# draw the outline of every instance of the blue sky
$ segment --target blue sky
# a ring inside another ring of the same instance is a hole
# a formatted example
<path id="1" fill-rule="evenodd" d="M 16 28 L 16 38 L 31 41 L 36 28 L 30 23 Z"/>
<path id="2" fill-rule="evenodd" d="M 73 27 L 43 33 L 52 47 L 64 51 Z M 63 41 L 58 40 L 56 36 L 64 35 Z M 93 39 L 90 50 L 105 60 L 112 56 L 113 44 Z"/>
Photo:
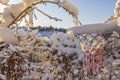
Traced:
<path id="1" fill-rule="evenodd" d="M 79 12 L 80 12 L 78 17 L 80 21 L 84 24 L 99 23 L 103 22 L 108 18 L 111 16 L 115 15 L 114 14 L 113 12 L 115 7 L 115 4 L 117 0 L 70 0 L 70 2 L 74 4 L 79 10 Z M 48 4 L 47 6 L 43 5 L 38 5 L 39 9 L 49 14 L 49 15 L 57 17 L 63 20 L 62 22 L 57 22 L 53 20 L 51 20 L 45 16 L 40 13 L 36 11 L 37 13 L 38 20 L 34 20 L 34 25 L 37 26 L 35 25 L 48 26 L 53 25 L 55 27 L 60 27 L 69 28 L 75 25 L 73 24 L 72 20 L 73 22 L 72 16 L 67 13 L 66 11 L 61 8 L 58 8 L 56 5 L 52 4 Z M 17 3 L 23 1 L 21 0 L 9 0 L 11 4 L 12 3 Z M 0 6 L 0 10 L 3 6 L 1 8 L 1 4 Z"/>

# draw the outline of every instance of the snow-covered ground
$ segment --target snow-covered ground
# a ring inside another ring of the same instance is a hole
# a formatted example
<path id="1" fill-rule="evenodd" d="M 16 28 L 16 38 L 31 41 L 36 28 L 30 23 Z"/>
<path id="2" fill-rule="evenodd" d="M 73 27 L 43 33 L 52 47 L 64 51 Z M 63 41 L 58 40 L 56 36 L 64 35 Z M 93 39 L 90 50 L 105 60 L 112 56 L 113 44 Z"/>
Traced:
<path id="1" fill-rule="evenodd" d="M 42 36 L 48 36 L 59 33 L 61 32 L 55 31 L 39 31 L 38 34 Z"/>

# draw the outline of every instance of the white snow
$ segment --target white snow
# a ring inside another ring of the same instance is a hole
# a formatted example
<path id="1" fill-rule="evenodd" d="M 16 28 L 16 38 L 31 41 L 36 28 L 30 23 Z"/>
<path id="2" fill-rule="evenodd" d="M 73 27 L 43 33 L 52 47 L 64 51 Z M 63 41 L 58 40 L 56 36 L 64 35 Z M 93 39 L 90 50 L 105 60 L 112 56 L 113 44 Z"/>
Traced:
<path id="1" fill-rule="evenodd" d="M 2 12 L 2 17 L 3 19 L 1 25 L 0 23 L 0 27 L 8 27 L 8 26 L 11 22 L 11 21 L 15 20 L 14 19 L 11 14 L 9 6 L 8 8 L 7 6 L 4 10 L 3 14 Z"/>
<path id="2" fill-rule="evenodd" d="M 5 80 L 6 80 L 5 75 L 0 74 L 0 78 L 4 79 Z"/>
<path id="3" fill-rule="evenodd" d="M 115 60 L 112 64 L 115 66 L 119 66 L 120 64 L 120 59 L 116 59 L 118 60 Z"/>
<path id="4" fill-rule="evenodd" d="M 11 32 L 13 31 L 8 28 L 4 28 L 0 27 L 0 39 L 1 41 L 0 42 L 4 42 L 3 41 L 7 43 L 16 43 L 18 41 L 13 32 Z"/>
<path id="5" fill-rule="evenodd" d="M 106 24 L 108 23 L 99 23 L 97 24 L 90 24 L 78 26 L 70 28 L 68 31 L 69 33 L 69 31 L 74 33 L 75 35 L 78 34 L 82 34 L 93 33 L 97 33 L 98 34 L 110 32 L 116 29 L 117 25 L 117 24 L 112 23 Z"/>

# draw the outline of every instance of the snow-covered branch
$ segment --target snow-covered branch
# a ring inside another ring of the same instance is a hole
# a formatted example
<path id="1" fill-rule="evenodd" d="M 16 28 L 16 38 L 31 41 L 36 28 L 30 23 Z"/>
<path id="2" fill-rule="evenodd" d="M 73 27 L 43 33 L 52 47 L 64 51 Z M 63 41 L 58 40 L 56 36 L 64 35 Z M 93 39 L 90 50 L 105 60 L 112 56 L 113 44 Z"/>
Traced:
<path id="1" fill-rule="evenodd" d="M 63 8 L 75 17 L 77 17 L 79 13 L 79 10 L 73 5 L 68 1 L 70 0 L 64 0 L 63 2 L 59 2 L 58 5 Z"/>
<path id="2" fill-rule="evenodd" d="M 62 2 L 59 1 L 61 0 L 53 0 L 55 1 L 51 0 L 23 0 L 22 2 L 17 4 L 13 4 L 5 8 L 4 12 L 2 14 L 2 20 L 0 26 L 5 27 L 9 27 L 13 24 L 14 24 L 18 21 L 22 19 L 24 17 L 32 11 L 29 10 L 33 7 L 31 6 L 35 6 L 35 5 L 43 3 L 43 4 L 50 3 L 58 5 L 58 6 L 63 8 L 64 9 L 72 15 L 75 23 L 77 24 L 79 23 L 81 24 L 77 17 L 79 12 L 78 9 L 67 0 L 65 0 Z M 43 14 L 51 19 L 53 19 L 57 21 L 61 21 L 62 20 L 55 17 L 52 17 L 42 11 L 37 9 L 37 10 Z M 8 2 L 3 2 L 6 3 Z"/>

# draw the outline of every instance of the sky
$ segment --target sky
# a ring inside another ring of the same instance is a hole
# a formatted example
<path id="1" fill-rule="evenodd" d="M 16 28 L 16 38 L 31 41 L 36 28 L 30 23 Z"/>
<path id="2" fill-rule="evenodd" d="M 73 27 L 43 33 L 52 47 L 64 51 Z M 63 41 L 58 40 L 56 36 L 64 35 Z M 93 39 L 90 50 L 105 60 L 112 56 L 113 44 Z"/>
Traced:
<path id="1" fill-rule="evenodd" d="M 79 13 L 78 17 L 79 21 L 81 21 L 82 24 L 87 24 L 98 23 L 102 23 L 108 18 L 111 16 L 114 16 L 114 12 L 115 4 L 117 0 L 68 0 L 73 4 L 79 9 Z M 57 21 L 57 22 L 53 20 L 51 20 L 45 16 L 40 13 L 36 11 L 35 11 L 38 18 L 37 20 L 34 20 L 34 26 L 40 25 L 41 26 L 51 26 L 51 25 L 55 27 L 68 28 L 75 26 L 73 22 L 72 16 L 67 12 L 61 8 L 60 8 L 54 4 L 48 4 L 46 5 L 41 4 L 37 5 L 39 9 L 52 16 L 55 17 L 62 19 L 64 21 Z M 8 0 L 11 1 L 9 2 L 13 4 L 16 3 L 20 2 L 23 0 Z M 3 7 L 5 6 L 0 5 L 0 10 L 3 11 Z M 23 25 L 22 23 L 21 25 Z"/>

